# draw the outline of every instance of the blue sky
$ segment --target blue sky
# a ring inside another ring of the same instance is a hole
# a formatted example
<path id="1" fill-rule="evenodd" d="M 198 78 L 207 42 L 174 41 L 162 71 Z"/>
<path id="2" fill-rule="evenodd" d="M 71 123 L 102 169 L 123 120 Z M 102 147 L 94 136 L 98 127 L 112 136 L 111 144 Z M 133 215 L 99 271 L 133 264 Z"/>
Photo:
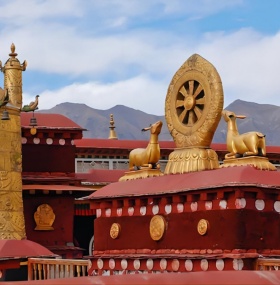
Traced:
<path id="1" fill-rule="evenodd" d="M 40 94 L 40 109 L 49 109 L 62 102 L 82 103 L 97 109 L 108 109 L 119 104 L 141 110 L 152 114 L 163 115 L 165 99 L 168 86 L 175 72 L 192 54 L 198 53 L 212 63 L 218 71 L 222 79 L 226 106 L 237 99 L 261 103 L 280 105 L 280 81 L 279 77 L 280 61 L 280 23 L 279 18 L 280 0 L 58 0 L 0 0 L 0 59 L 3 63 L 7 60 L 11 43 L 15 43 L 19 61 L 27 60 L 28 64 L 27 70 L 23 74 L 23 99 L 24 105 L 34 100 L 35 94 Z M 0 84 L 3 88 L 3 74 Z"/>

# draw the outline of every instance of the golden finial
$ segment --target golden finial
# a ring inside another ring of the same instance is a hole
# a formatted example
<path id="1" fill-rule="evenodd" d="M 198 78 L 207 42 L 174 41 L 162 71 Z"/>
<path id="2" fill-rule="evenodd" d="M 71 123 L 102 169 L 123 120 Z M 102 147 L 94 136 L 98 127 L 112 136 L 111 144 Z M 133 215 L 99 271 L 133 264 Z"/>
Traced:
<path id="1" fill-rule="evenodd" d="M 11 54 L 10 52 L 9 56 L 14 57 L 15 57 L 19 54 L 15 53 L 15 47 L 14 43 L 12 43 L 10 49 L 11 47 Z"/>
<path id="2" fill-rule="evenodd" d="M 109 138 L 107 139 L 118 139 L 116 133 L 114 129 L 115 129 L 114 122 L 113 114 L 110 114 L 110 125 L 112 125 L 108 128 L 110 128 Z"/>

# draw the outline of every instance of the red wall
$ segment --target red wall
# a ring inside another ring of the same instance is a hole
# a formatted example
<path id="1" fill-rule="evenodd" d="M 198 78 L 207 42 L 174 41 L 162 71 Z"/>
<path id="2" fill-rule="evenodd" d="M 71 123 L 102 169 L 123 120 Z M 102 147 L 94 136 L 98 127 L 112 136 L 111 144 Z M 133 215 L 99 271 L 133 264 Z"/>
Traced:
<path id="1" fill-rule="evenodd" d="M 39 197 L 29 195 L 24 197 L 23 201 L 24 203 L 24 211 L 27 239 L 37 242 L 45 246 L 58 245 L 66 245 L 66 242 L 73 242 L 74 199 L 73 197 L 61 196 L 55 194 L 54 196 L 48 195 L 43 196 Z M 49 204 L 52 208 L 55 215 L 55 220 L 53 225 L 54 231 L 39 231 L 35 230 L 36 224 L 34 218 L 34 214 L 38 208 L 41 204 Z"/>
<path id="2" fill-rule="evenodd" d="M 162 239 L 156 242 L 150 237 L 149 226 L 152 215 L 128 217 L 130 216 L 114 217 L 101 217 L 96 219 L 94 224 L 95 232 L 95 250 L 146 249 L 247 249 L 260 249 L 269 248 L 280 249 L 280 231 L 279 214 L 275 212 L 260 212 L 246 209 L 240 210 L 218 210 L 177 213 L 167 215 L 163 215 L 167 223 L 167 229 Z M 197 231 L 197 225 L 200 219 L 208 219 L 210 227 L 205 236 L 201 236 Z M 119 223 L 121 227 L 120 237 L 114 240 L 110 236 L 110 228 L 113 223 Z"/>
<path id="3" fill-rule="evenodd" d="M 62 146 L 56 145 L 33 145 L 27 144 L 22 146 L 22 158 L 23 172 L 68 172 L 72 173 L 75 172 L 75 146 L 67 145 Z"/>

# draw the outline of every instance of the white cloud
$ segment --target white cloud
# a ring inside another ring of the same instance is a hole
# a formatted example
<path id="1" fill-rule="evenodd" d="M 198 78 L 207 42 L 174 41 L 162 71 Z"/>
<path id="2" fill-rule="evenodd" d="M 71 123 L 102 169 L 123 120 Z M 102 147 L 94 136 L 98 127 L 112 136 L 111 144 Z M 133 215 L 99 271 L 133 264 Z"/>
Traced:
<path id="1" fill-rule="evenodd" d="M 95 109 L 108 109 L 117 105 L 124 105 L 136 109 L 145 111 L 152 114 L 163 115 L 164 113 L 165 96 L 167 91 L 167 87 L 164 83 L 155 81 L 145 77 L 146 76 L 140 76 L 126 80 L 108 84 L 104 84 L 96 82 L 90 82 L 83 84 L 75 83 L 57 90 L 47 90 L 40 94 L 39 103 L 39 109 L 49 109 L 60 103 L 66 102 L 79 103 L 83 103 Z M 23 94 L 26 104 L 30 101 L 34 100 L 33 95 L 27 94 Z"/>
<path id="2" fill-rule="evenodd" d="M 84 1 L 82 6 L 78 0 L 26 0 L 24 6 L 20 0 L 15 0 L 0 4 L 1 14 L 5 15 L 0 21 L 0 40 L 1 44 L 0 57 L 4 62 L 9 52 L 9 46 L 13 41 L 16 45 L 19 59 L 28 61 L 27 71 L 61 75 L 72 79 L 74 83 L 54 91 L 50 83 L 49 90 L 40 92 L 40 109 L 50 108 L 59 103 L 66 101 L 84 103 L 95 108 L 107 109 L 117 104 L 122 104 L 156 114 L 163 114 L 166 91 L 173 75 L 186 59 L 194 53 L 198 53 L 214 64 L 221 76 L 224 88 L 226 105 L 236 99 L 240 99 L 262 103 L 271 103 L 280 105 L 280 82 L 278 78 L 279 64 L 277 60 L 280 46 L 280 33 L 272 34 L 268 36 L 248 28 L 227 32 L 223 30 L 205 33 L 201 36 L 188 31 L 188 29 L 172 30 L 153 26 L 153 16 L 156 24 L 159 19 L 171 19 L 180 16 L 184 18 L 203 17 L 234 6 L 244 4 L 242 0 L 222 1 L 213 0 L 187 1 L 181 0 L 126 1 L 120 0 L 102 1 Z M 25 101 L 34 100 L 33 96 L 25 95 Z M 87 84 L 78 82 L 80 78 Z"/>
<path id="3" fill-rule="evenodd" d="M 275 104 L 280 105 L 280 82 L 278 78 L 279 63 L 278 56 L 280 45 L 280 32 L 274 35 L 267 36 L 257 33 L 251 29 L 243 29 L 234 33 L 227 35 L 220 35 L 217 37 L 213 36 L 212 43 L 200 44 L 199 50 L 208 60 L 212 61 L 220 74 L 223 84 L 225 93 L 226 105 L 234 100 L 239 99 L 261 103 Z"/>
<path id="4" fill-rule="evenodd" d="M 32 22 L 36 20 L 44 19 L 48 17 L 52 18 L 59 17 L 63 17 L 67 16 L 78 17 L 82 16 L 83 7 L 78 0 L 24 0 L 24 2 L 21 0 L 14 0 L 12 1 L 7 1 L 0 3 L 1 15 L 0 22 L 4 22 L 7 24 L 24 24 Z"/>

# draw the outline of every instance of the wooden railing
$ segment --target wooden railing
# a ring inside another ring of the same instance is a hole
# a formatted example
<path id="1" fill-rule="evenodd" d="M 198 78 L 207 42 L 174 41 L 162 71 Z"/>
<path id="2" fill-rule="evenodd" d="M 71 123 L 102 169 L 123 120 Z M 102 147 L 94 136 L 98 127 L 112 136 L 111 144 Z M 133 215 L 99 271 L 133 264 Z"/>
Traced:
<path id="1" fill-rule="evenodd" d="M 89 260 L 73 259 L 55 259 L 33 258 L 28 258 L 28 280 L 41 280 L 61 278 L 79 277 L 83 276 L 87 276 L 87 272 Z"/>
<path id="2" fill-rule="evenodd" d="M 256 270 L 267 271 L 271 271 L 280 270 L 280 259 L 266 258 L 258 258 L 256 264 Z"/>

